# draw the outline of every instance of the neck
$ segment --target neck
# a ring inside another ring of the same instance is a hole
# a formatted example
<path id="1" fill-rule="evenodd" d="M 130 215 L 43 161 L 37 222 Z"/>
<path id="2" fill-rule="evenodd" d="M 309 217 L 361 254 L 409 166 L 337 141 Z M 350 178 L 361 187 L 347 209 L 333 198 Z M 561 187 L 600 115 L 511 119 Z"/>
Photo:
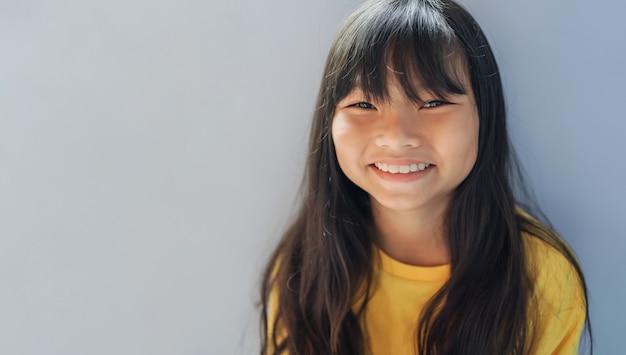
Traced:
<path id="1" fill-rule="evenodd" d="M 444 224 L 445 210 L 421 209 L 405 211 L 398 211 L 389 209 L 379 204 L 372 198 L 372 207 L 376 233 L 375 238 L 377 246 L 389 256 L 403 263 L 418 266 L 437 266 L 449 263 L 449 254 L 444 232 Z"/>

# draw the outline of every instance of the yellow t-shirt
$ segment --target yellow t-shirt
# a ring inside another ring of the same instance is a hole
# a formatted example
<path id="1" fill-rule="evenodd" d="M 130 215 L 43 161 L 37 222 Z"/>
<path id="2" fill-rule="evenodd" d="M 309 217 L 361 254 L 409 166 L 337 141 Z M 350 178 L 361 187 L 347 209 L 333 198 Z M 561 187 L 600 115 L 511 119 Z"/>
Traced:
<path id="1" fill-rule="evenodd" d="M 449 277 L 450 266 L 422 267 L 404 264 L 379 251 L 381 261 L 374 272 L 377 279 L 377 285 L 368 304 L 365 314 L 371 355 L 402 355 L 415 353 L 416 332 L 419 315 L 427 302 L 441 287 Z M 551 354 L 577 354 L 579 341 L 586 315 L 582 289 L 575 270 L 565 257 L 546 243 L 536 238 L 524 235 L 529 264 L 534 271 L 535 287 L 535 295 L 538 305 L 538 324 L 534 326 L 536 336 L 530 354 L 544 355 Z M 270 309 L 276 309 L 277 298 L 275 294 L 270 297 Z M 268 324 L 270 335 L 272 321 Z"/>
<path id="2" fill-rule="evenodd" d="M 436 293 L 449 277 L 450 270 L 449 265 L 433 267 L 421 267 L 404 264 L 390 257 L 379 250 L 381 263 L 375 271 L 378 285 L 369 302 L 365 313 L 372 354 L 376 355 L 391 354 L 414 354 L 418 316 L 429 299 Z M 539 315 L 538 323 L 535 327 L 536 334 L 531 353 L 540 355 L 549 354 L 577 354 L 579 341 L 585 318 L 585 308 L 580 284 L 577 274 L 569 262 L 561 254 L 546 243 L 534 237 L 525 236 L 525 243 L 530 264 L 535 271 L 535 294 L 537 298 Z"/>

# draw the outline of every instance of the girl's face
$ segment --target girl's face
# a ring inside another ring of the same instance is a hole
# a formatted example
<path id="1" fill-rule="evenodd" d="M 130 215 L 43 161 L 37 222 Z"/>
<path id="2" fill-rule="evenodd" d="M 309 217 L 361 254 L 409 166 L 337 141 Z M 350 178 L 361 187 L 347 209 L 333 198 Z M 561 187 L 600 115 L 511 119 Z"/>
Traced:
<path id="1" fill-rule="evenodd" d="M 425 102 L 418 104 L 406 98 L 399 83 L 392 77 L 389 83 L 389 100 L 385 102 L 368 102 L 364 94 L 356 88 L 337 104 L 332 124 L 332 135 L 339 165 L 346 176 L 371 196 L 373 203 L 392 210 L 405 211 L 427 208 L 432 211 L 443 211 L 447 206 L 456 188 L 469 174 L 476 161 L 478 142 L 479 120 L 471 85 L 465 85 L 469 92 L 464 95 L 451 95 L 445 99 L 439 98 L 425 92 L 418 93 Z"/>

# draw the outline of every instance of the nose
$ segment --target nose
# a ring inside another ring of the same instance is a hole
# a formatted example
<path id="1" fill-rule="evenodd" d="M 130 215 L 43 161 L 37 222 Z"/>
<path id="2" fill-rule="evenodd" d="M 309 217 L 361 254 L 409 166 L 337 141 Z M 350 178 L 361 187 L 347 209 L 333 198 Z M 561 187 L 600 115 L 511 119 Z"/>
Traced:
<path id="1" fill-rule="evenodd" d="M 379 132 L 376 138 L 376 143 L 378 147 L 393 149 L 413 148 L 420 145 L 420 138 L 417 113 L 412 110 L 396 111 L 388 112 L 380 118 Z"/>

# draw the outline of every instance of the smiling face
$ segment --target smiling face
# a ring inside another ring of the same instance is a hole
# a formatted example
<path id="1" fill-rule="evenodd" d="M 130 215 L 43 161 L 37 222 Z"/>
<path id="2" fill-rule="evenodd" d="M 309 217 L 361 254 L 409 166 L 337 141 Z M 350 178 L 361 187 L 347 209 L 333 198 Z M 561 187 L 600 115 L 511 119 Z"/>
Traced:
<path id="1" fill-rule="evenodd" d="M 339 165 L 346 177 L 369 194 L 373 205 L 399 211 L 426 209 L 433 211 L 444 211 L 453 196 L 454 191 L 468 175 L 476 162 L 478 142 L 479 119 L 471 85 L 465 85 L 468 89 L 466 94 L 450 94 L 442 98 L 426 92 L 419 92 L 420 102 L 408 99 L 394 76 L 390 76 L 388 84 L 388 100 L 367 100 L 367 96 L 356 87 L 337 104 L 332 123 L 332 136 Z"/>

